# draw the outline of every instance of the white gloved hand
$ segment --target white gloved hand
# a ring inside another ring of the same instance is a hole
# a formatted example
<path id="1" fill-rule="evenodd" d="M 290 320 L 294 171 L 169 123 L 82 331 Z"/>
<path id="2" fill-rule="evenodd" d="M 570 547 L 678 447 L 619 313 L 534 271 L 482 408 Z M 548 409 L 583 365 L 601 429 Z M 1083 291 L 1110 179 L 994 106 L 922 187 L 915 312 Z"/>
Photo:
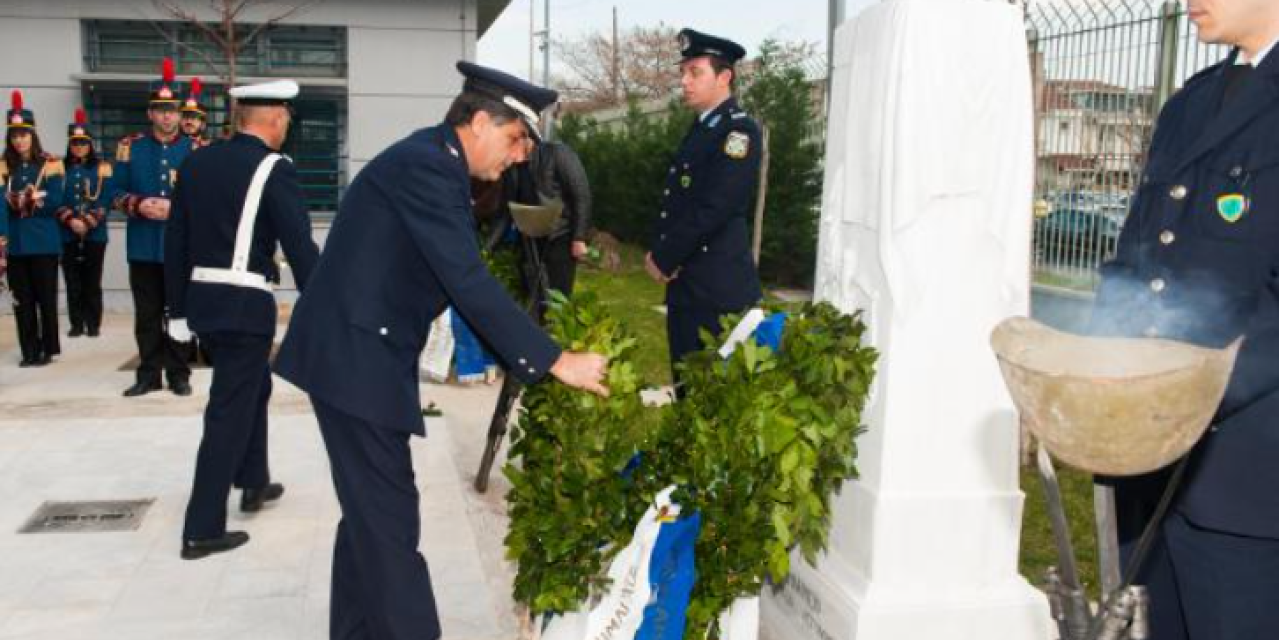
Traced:
<path id="1" fill-rule="evenodd" d="M 167 324 L 167 333 L 173 340 L 183 343 L 189 342 L 193 339 L 194 335 L 189 328 L 185 318 L 171 318 Z"/>

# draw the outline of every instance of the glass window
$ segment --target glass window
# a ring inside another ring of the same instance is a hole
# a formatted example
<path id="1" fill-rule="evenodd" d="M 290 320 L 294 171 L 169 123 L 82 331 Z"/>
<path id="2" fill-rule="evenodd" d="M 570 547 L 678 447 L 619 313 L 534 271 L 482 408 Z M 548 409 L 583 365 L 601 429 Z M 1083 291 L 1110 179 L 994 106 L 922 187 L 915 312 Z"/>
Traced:
<path id="1" fill-rule="evenodd" d="M 86 68 L 92 72 L 157 72 L 160 58 L 173 57 L 180 74 L 220 75 L 224 62 L 222 52 L 194 25 L 173 21 L 158 22 L 115 20 L 88 20 L 84 22 Z M 238 75 L 344 78 L 347 72 L 346 28 L 290 25 L 276 25 L 264 30 L 238 52 L 236 63 Z M 250 34 L 258 25 L 237 23 L 240 34 Z"/>
<path id="2" fill-rule="evenodd" d="M 346 96 L 343 90 L 306 87 L 294 105 L 296 115 L 283 151 L 293 160 L 297 169 L 308 208 L 315 217 L 329 217 L 335 212 L 345 182 L 346 124 Z M 99 153 L 106 158 L 113 158 L 118 141 L 126 135 L 148 131 L 150 126 L 146 114 L 148 92 L 146 84 L 133 82 L 86 83 L 85 98 L 91 130 L 99 139 Z M 220 86 L 205 84 L 205 98 L 210 136 L 216 137 L 226 128 L 227 108 L 225 94 Z"/>

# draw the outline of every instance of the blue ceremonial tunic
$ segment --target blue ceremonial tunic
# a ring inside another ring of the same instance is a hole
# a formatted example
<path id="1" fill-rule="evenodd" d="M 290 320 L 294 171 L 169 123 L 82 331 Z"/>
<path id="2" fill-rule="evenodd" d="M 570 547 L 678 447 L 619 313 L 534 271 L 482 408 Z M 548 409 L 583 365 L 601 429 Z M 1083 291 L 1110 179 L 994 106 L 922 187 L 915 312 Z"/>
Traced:
<path id="1" fill-rule="evenodd" d="M 115 165 L 104 200 L 127 216 L 126 239 L 126 253 L 128 261 L 160 264 L 164 262 L 164 233 L 166 222 L 144 218 L 138 212 L 138 205 L 148 197 L 172 198 L 179 167 L 190 153 L 202 145 L 199 141 L 180 134 L 171 140 L 163 141 L 150 134 L 135 134 L 121 140 L 117 149 Z"/>
<path id="2" fill-rule="evenodd" d="M 62 255 L 62 241 L 56 214 L 63 200 L 64 164 L 54 156 L 47 155 L 41 161 L 29 163 L 22 163 L 13 174 L 9 175 L 7 165 L 0 160 L 0 175 L 6 186 L 6 192 L 19 192 L 32 185 L 45 192 L 44 203 L 27 216 L 9 209 L 7 198 L 0 198 L 0 212 L 7 222 L 8 254 L 16 257 L 46 255 Z"/>
<path id="3" fill-rule="evenodd" d="M 105 196 L 112 172 L 111 164 L 106 161 L 100 161 L 94 164 L 87 164 L 69 161 L 65 163 L 65 176 L 64 195 L 59 216 L 62 229 L 62 242 L 69 243 L 78 240 L 76 234 L 71 231 L 67 223 L 73 218 L 83 219 L 90 228 L 84 239 L 88 242 L 101 243 L 108 243 L 109 236 L 105 213 L 110 204 Z"/>

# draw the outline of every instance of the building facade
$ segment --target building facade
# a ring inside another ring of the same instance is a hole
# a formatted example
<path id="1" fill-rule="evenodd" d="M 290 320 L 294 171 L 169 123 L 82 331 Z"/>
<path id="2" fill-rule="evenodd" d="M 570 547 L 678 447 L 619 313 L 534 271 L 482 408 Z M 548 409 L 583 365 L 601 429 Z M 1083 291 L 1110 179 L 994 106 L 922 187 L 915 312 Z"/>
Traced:
<path id="1" fill-rule="evenodd" d="M 454 62 L 475 59 L 476 43 L 510 0 L 328 0 L 304 1 L 251 5 L 235 22 L 243 35 L 296 4 L 304 7 L 263 31 L 242 49 L 236 60 L 236 84 L 288 77 L 301 84 L 295 126 L 285 150 L 296 162 L 321 240 L 346 183 L 379 151 L 415 129 L 439 122 L 462 83 Z M 109 158 L 120 136 L 148 127 L 145 113 L 148 82 L 159 78 L 161 58 L 173 57 L 180 81 L 201 76 L 212 131 L 226 122 L 225 58 L 196 24 L 184 21 L 143 0 L 7 0 L 0 4 L 0 90 L 22 89 L 26 103 L 35 112 L 43 145 L 49 153 L 64 154 L 66 126 L 77 107 L 84 105 L 102 153 Z M 113 223 L 104 286 L 109 292 L 109 306 L 128 305 L 122 221 Z M 217 18 L 204 0 L 175 0 L 171 4 L 191 11 L 208 26 Z"/>

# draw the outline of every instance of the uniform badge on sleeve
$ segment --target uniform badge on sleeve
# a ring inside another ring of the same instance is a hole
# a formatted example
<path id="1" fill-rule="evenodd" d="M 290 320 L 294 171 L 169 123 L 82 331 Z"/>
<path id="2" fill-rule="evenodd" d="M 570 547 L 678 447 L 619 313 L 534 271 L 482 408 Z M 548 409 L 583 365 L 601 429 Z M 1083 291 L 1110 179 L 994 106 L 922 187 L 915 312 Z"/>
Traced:
<path id="1" fill-rule="evenodd" d="M 734 159 L 742 159 L 748 156 L 750 148 L 750 138 L 746 133 L 736 131 L 729 133 L 724 144 L 724 151 L 727 156 Z"/>
<path id="2" fill-rule="evenodd" d="M 1229 223 L 1235 223 L 1247 212 L 1249 204 L 1248 200 L 1243 194 L 1234 193 L 1220 195 L 1217 199 L 1217 207 L 1218 213 L 1222 219 Z"/>

